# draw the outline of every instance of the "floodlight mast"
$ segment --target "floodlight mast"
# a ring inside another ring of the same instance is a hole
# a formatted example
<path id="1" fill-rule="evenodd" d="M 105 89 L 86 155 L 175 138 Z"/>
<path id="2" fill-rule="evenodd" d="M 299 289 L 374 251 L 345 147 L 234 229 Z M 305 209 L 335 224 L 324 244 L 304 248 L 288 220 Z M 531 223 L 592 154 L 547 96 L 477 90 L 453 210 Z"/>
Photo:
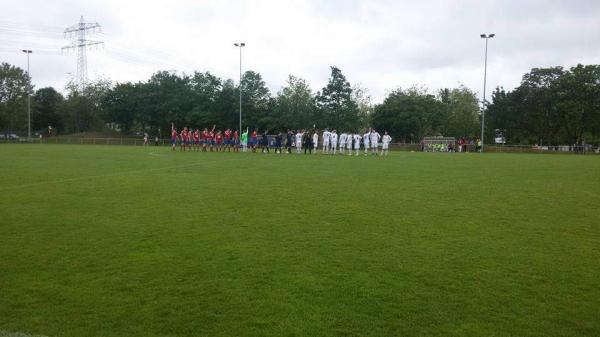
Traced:
<path id="1" fill-rule="evenodd" d="M 32 52 L 32 50 L 25 50 L 25 49 L 21 51 L 27 54 L 27 74 L 28 78 L 27 91 L 27 101 L 28 123 L 28 141 L 31 140 L 31 113 L 30 109 L 31 105 L 30 103 L 31 93 L 31 86 L 30 65 L 30 55 Z"/>
<path id="2" fill-rule="evenodd" d="M 490 34 L 482 34 L 479 36 L 485 40 L 485 49 L 484 72 L 484 76 L 483 95 L 481 115 L 481 152 L 485 151 L 484 150 L 484 138 L 485 120 L 486 98 L 486 93 L 487 71 L 487 66 L 488 44 L 488 40 L 496 35 L 492 33 Z"/>
<path id="3" fill-rule="evenodd" d="M 244 42 L 240 42 L 238 43 L 234 43 L 234 46 L 239 48 L 239 132 L 240 135 L 242 132 L 242 48 L 246 46 Z"/>

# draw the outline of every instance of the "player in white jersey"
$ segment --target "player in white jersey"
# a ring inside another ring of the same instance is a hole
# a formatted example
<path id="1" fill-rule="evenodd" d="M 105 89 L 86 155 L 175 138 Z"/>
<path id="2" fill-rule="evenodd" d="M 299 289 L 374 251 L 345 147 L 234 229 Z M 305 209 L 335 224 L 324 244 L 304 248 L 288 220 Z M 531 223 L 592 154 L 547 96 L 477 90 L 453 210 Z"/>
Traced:
<path id="1" fill-rule="evenodd" d="M 338 135 L 335 129 L 331 132 L 330 137 L 330 146 L 333 154 L 335 155 L 336 153 L 338 137 Z"/>
<path id="2" fill-rule="evenodd" d="M 302 141 L 303 133 L 299 130 L 298 130 L 295 136 L 295 142 L 297 153 L 301 153 L 302 147 Z"/>
<path id="3" fill-rule="evenodd" d="M 370 128 L 363 136 L 363 143 L 365 156 L 368 155 L 369 146 L 370 142 L 370 130 L 371 132 Z"/>
<path id="4" fill-rule="evenodd" d="M 357 134 L 354 134 L 354 148 L 356 152 L 356 156 L 360 155 L 359 154 L 360 146 L 360 142 L 362 138 L 361 135 Z"/>
<path id="5" fill-rule="evenodd" d="M 328 153 L 329 152 L 330 138 L 331 133 L 327 130 L 329 129 L 325 129 L 325 130 L 323 133 L 323 148 L 322 152 L 324 153 Z"/>
<path id="6" fill-rule="evenodd" d="M 352 155 L 352 150 L 353 138 L 353 134 L 349 133 L 351 134 L 347 134 L 346 145 L 348 151 L 348 155 Z"/>
<path id="7" fill-rule="evenodd" d="M 387 157 L 388 153 L 389 145 L 392 139 L 390 135 L 389 135 L 387 131 L 386 132 L 385 130 L 384 135 L 382 138 L 382 155 L 386 155 Z"/>
<path id="8" fill-rule="evenodd" d="M 371 131 L 370 140 L 370 145 L 372 150 L 372 154 L 377 156 L 378 150 L 379 141 L 381 137 L 379 133 L 375 130 L 374 129 Z"/>
<path id="9" fill-rule="evenodd" d="M 341 133 L 339 137 L 339 146 L 340 154 L 344 154 L 345 146 L 347 135 L 346 133 Z"/>
<path id="10" fill-rule="evenodd" d="M 316 154 L 317 152 L 318 147 L 318 143 L 319 135 L 316 129 L 313 135 L 313 148 L 314 152 L 312 153 Z"/>

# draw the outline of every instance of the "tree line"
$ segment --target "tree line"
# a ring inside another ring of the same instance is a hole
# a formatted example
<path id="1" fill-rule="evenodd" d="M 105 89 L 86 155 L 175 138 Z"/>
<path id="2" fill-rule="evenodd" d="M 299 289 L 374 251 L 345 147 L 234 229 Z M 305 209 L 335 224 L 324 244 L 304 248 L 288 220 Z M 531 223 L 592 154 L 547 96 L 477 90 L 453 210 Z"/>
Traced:
<path id="1" fill-rule="evenodd" d="M 242 91 L 243 126 L 276 132 L 289 129 L 334 128 L 340 131 L 359 131 L 370 126 L 382 131 L 386 130 L 399 142 L 418 142 L 425 136 L 449 136 L 476 139 L 480 133 L 480 105 L 475 92 L 466 87 L 444 88 L 432 93 L 424 87 L 398 88 L 388 93 L 381 104 L 373 104 L 367 90 L 359 85 L 352 86 L 340 69 L 332 65 L 328 83 L 319 91 L 313 92 L 309 84 L 301 78 L 290 75 L 283 87 L 273 96 L 259 73 L 246 70 L 239 84 L 230 79 L 223 79 L 209 72 L 195 72 L 189 75 L 165 71 L 157 71 L 147 81 L 119 83 L 101 80 L 88 83 L 82 91 L 72 84 L 67 85 L 65 96 L 51 86 L 34 90 L 26 71 L 3 62 L 0 67 L 0 133 L 22 132 L 27 129 L 26 98 L 28 93 L 32 95 L 32 131 L 43 132 L 50 125 L 59 133 L 65 134 L 91 131 L 116 130 L 125 135 L 140 131 L 166 138 L 172 121 L 179 126 L 201 127 L 215 124 L 222 128 L 238 129 L 240 86 Z M 520 86 L 510 92 L 498 87 L 492 95 L 492 102 L 486 102 L 486 141 L 493 139 L 496 129 L 505 130 L 508 142 L 518 144 L 568 144 L 582 142 L 598 142 L 600 135 L 600 65 L 579 65 L 568 70 L 559 67 L 534 69 L 524 75 Z"/>
<path id="2" fill-rule="evenodd" d="M 580 64 L 567 70 L 562 67 L 535 68 L 523 76 L 521 83 L 518 87 L 511 91 L 507 91 L 502 88 L 497 88 L 492 94 L 492 103 L 488 106 L 487 115 L 488 127 L 485 134 L 491 134 L 494 128 L 506 130 L 507 139 L 514 143 L 546 145 L 571 144 L 598 144 L 600 140 L 600 65 L 584 65 Z"/>

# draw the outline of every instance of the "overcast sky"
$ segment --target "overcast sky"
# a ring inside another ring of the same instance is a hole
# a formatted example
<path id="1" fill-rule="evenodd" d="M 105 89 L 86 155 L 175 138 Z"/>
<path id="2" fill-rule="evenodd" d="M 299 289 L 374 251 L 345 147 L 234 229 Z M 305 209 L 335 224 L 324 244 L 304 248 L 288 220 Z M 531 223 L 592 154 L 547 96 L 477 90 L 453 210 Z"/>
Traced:
<path id="1" fill-rule="evenodd" d="M 322 0 L 288 1 L 284 0 L 230 1 L 225 0 L 151 1 L 97 0 L 92 1 L 0 0 L 0 61 L 26 67 L 26 58 L 21 49 L 32 49 L 31 73 L 35 87 L 52 86 L 62 90 L 76 69 L 76 53 L 61 55 L 60 47 L 68 44 L 62 33 L 66 27 L 76 24 L 82 14 L 86 22 L 99 22 L 103 33 L 88 36 L 88 39 L 105 41 L 105 49 L 87 50 L 89 78 L 104 77 L 117 82 L 146 80 L 156 70 L 174 70 L 179 72 L 210 71 L 220 77 L 238 79 L 239 55 L 232 42 L 244 40 L 243 68 L 260 72 L 274 95 L 291 74 L 307 79 L 315 92 L 325 85 L 332 65 L 338 66 L 352 84 L 359 84 L 368 89 L 375 102 L 380 102 L 391 89 L 419 84 L 433 90 L 462 84 L 481 94 L 483 83 L 484 41 L 478 36 L 482 33 L 496 33 L 489 45 L 488 94 L 496 85 L 511 89 L 518 85 L 523 74 L 534 67 L 600 63 L 600 1 L 588 0 L 555 1 L 549 0 L 460 1 Z"/>

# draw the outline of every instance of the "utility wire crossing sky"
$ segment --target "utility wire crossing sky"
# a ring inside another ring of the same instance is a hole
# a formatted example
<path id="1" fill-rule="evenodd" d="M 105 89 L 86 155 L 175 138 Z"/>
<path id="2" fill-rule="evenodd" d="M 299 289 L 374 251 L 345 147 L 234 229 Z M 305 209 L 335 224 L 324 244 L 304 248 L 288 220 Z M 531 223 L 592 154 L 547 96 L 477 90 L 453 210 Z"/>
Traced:
<path id="1" fill-rule="evenodd" d="M 381 102 L 388 91 L 399 87 L 424 86 L 433 91 L 443 87 L 467 86 L 482 96 L 485 40 L 479 34 L 497 34 L 489 41 L 487 98 L 497 85 L 510 90 L 519 84 L 522 75 L 534 67 L 565 66 L 600 63 L 600 2 L 590 0 L 556 1 L 548 0 L 514 1 L 393 1 L 389 0 L 221 1 L 63 1 L 32 0 L 19 2 L 0 0 L 0 61 L 26 68 L 26 57 L 21 50 L 31 49 L 31 74 L 35 87 L 53 86 L 62 91 L 68 81 L 76 76 L 77 54 L 61 54 L 61 48 L 70 43 L 63 33 L 66 28 L 77 23 L 82 15 L 87 22 L 99 22 L 103 30 L 92 39 L 106 42 L 103 47 L 87 49 L 89 79 L 103 77 L 119 82 L 147 80 L 157 70 L 169 70 L 190 74 L 194 71 L 208 71 L 220 77 L 239 80 L 239 51 L 233 44 L 240 41 L 247 43 L 243 53 L 243 69 L 259 72 L 274 95 L 285 83 L 290 74 L 306 79 L 316 93 L 326 84 L 332 64 L 339 67 L 351 83 L 368 89 L 375 103 Z"/>

